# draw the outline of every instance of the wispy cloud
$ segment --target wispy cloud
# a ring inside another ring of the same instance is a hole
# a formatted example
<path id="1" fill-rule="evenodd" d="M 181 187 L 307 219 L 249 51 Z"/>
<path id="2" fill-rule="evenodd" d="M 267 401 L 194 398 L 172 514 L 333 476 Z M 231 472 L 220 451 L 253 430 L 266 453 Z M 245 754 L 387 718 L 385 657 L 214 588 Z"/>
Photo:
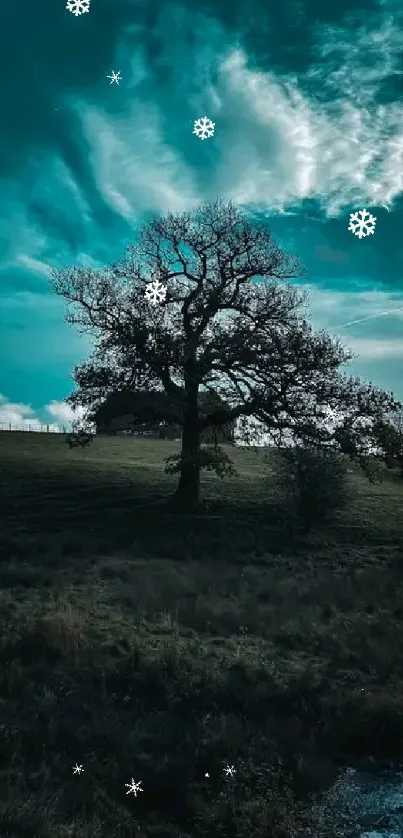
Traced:
<path id="1" fill-rule="evenodd" d="M 230 144 L 229 131 L 225 131 L 228 143 L 227 165 L 228 169 L 227 184 L 234 198 L 243 203 L 253 202 L 281 208 L 309 198 L 318 199 L 328 216 L 335 216 L 348 207 L 391 203 L 403 190 L 403 115 L 400 103 L 378 104 L 382 78 L 371 77 L 372 100 L 362 109 L 356 99 L 358 83 L 354 83 L 354 96 L 343 88 L 343 94 L 324 102 L 307 93 L 304 83 L 292 76 L 280 78 L 269 72 L 259 72 L 249 67 L 247 57 L 243 50 L 239 49 L 232 52 L 221 65 L 222 82 L 227 88 L 227 108 L 231 117 L 242 114 L 237 123 L 248 125 L 248 130 L 236 132 L 234 141 Z M 316 82 L 326 82 L 330 65 L 324 60 L 314 71 Z M 229 171 L 238 173 L 237 182 L 231 186 Z M 356 80 L 361 74 L 360 65 L 356 65 L 352 75 Z M 220 174 L 225 181 L 225 163 Z M 346 67 L 352 68 L 346 57 Z"/>
<path id="2" fill-rule="evenodd" d="M 403 339 L 381 339 L 377 338 L 352 338 L 349 342 L 349 346 L 358 357 L 365 359 L 379 360 L 380 359 L 399 359 L 403 358 Z"/>
<path id="3" fill-rule="evenodd" d="M 388 315 L 392 322 L 388 324 L 388 329 L 393 325 L 398 336 L 402 333 L 403 305 L 403 292 L 392 292 L 377 290 L 354 290 L 350 288 L 347 294 L 343 287 L 336 289 L 329 289 L 317 287 L 310 283 L 301 286 L 308 293 L 309 301 L 309 309 L 315 323 L 333 331 L 354 325 L 358 325 Z M 357 314 L 363 315 L 357 318 Z"/>
<path id="4" fill-rule="evenodd" d="M 286 214 L 306 199 L 316 199 L 330 217 L 357 206 L 392 204 L 403 191 L 403 112 L 399 100 L 385 101 L 381 95 L 385 81 L 399 72 L 401 29 L 398 12 L 393 19 L 382 6 L 358 28 L 347 18 L 338 27 L 318 26 L 315 33 L 317 59 L 307 71 L 299 74 L 255 69 L 240 39 L 212 18 L 171 4 L 169 14 L 186 31 L 193 31 L 196 14 L 198 34 L 193 44 L 171 47 L 166 41 L 167 11 L 157 11 L 153 34 L 164 42 L 160 63 L 170 67 L 171 85 L 159 94 L 155 86 L 155 71 L 141 42 L 133 50 L 133 31 L 129 29 L 116 51 L 117 66 L 124 68 L 125 105 L 118 111 L 91 96 L 63 96 L 63 109 L 77 128 L 88 183 L 79 185 L 72 154 L 63 157 L 54 152 L 27 159 L 24 177 L 30 185 L 29 214 L 16 236 L 15 223 L 10 221 L 8 239 L 21 265 L 49 260 L 47 231 L 53 235 L 58 228 L 62 254 L 75 249 L 84 250 L 83 241 L 95 239 L 92 183 L 103 201 L 127 224 L 148 211 L 162 213 L 192 208 L 202 200 L 222 193 L 240 203 Z M 204 144 L 192 136 L 192 121 L 206 111 L 216 123 L 215 137 Z M 321 258 L 346 261 L 342 253 L 328 250 Z M 8 200 L 17 200 L 12 182 L 7 184 Z M 62 197 L 63 215 L 58 216 L 56 195 Z M 51 177 L 45 186 L 41 173 L 45 166 Z M 196 71 L 186 72 L 190 62 Z"/>
<path id="5" fill-rule="evenodd" d="M 134 102 L 130 109 L 128 118 L 114 122 L 100 109 L 82 102 L 73 104 L 82 122 L 83 135 L 92 146 L 92 174 L 102 196 L 125 221 L 133 222 L 138 212 L 153 211 L 163 212 L 185 210 L 196 204 L 199 200 L 191 171 L 183 162 L 181 154 L 166 141 L 157 107 L 147 104 Z"/>
<path id="6" fill-rule="evenodd" d="M 29 271 L 33 273 L 41 274 L 41 276 L 48 277 L 51 275 L 52 269 L 50 265 L 38 259 L 33 258 L 26 254 L 19 254 L 15 259 L 16 264 L 21 265 Z"/>
<path id="7" fill-rule="evenodd" d="M 317 60 L 305 73 L 277 73 L 252 67 L 243 45 L 213 19 L 199 15 L 200 32 L 206 32 L 205 44 L 212 37 L 217 50 L 210 52 L 198 42 L 191 56 L 199 71 L 191 76 L 183 71 L 183 63 L 191 49 L 183 46 L 171 69 L 173 88 L 178 87 L 183 97 L 180 113 L 173 113 L 170 97 L 151 100 L 147 89 L 146 58 L 140 50 L 131 61 L 122 46 L 119 53 L 121 64 L 126 55 L 125 81 L 133 96 L 124 113 L 115 118 L 101 107 L 82 100 L 71 103 L 82 125 L 84 136 L 92 149 L 91 166 L 101 194 L 124 219 L 131 220 L 136 212 L 151 210 L 182 210 L 213 194 L 227 194 L 239 203 L 269 207 L 281 212 L 306 199 L 316 199 L 330 217 L 350 208 L 362 205 L 390 205 L 403 190 L 403 112 L 399 101 L 380 101 L 384 82 L 398 72 L 401 34 L 398 16 L 395 21 L 380 8 L 361 27 L 353 27 L 348 17 L 341 26 L 316 28 Z M 215 136 L 208 147 L 215 161 L 204 178 L 205 152 L 193 137 L 193 144 L 202 168 L 199 178 L 180 149 L 191 140 L 192 119 L 200 115 L 193 108 L 207 109 L 216 126 Z M 181 25 L 186 26 L 186 10 L 181 11 Z M 170 54 L 166 46 L 163 60 L 168 61 Z"/>
<path id="8" fill-rule="evenodd" d="M 341 328 L 346 327 L 353 325 L 358 324 L 381 317 L 388 316 L 395 316 L 396 313 L 403 311 L 403 305 L 402 307 L 396 308 L 392 310 L 385 311 L 370 315 L 366 317 L 349 321 L 340 325 Z"/>

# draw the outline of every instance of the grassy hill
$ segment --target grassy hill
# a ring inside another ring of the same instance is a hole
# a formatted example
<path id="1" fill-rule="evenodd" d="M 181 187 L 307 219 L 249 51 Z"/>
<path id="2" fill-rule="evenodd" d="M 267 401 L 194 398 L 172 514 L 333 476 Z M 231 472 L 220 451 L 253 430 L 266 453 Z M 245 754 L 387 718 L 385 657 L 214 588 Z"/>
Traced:
<path id="1" fill-rule="evenodd" d="M 175 480 L 164 474 L 164 459 L 177 450 L 173 442 L 99 438 L 86 450 L 69 450 L 62 436 L 0 432 L 0 728 L 0 835 L 5 838 L 110 838 L 205 838 L 229 835 L 233 838 L 320 838 L 320 827 L 312 821 L 312 796 L 332 780 L 340 762 L 371 756 L 386 760 L 401 759 L 403 728 L 403 572 L 402 481 L 386 472 L 382 484 L 370 485 L 356 472 L 351 473 L 354 502 L 329 528 L 301 541 L 278 515 L 273 471 L 260 454 L 241 449 L 231 450 L 239 476 L 225 483 L 210 475 L 202 480 L 209 510 L 198 516 L 180 516 L 167 512 L 161 502 L 174 488 Z M 132 778 L 145 790 L 136 797 L 125 792 Z M 85 768 L 81 776 L 71 773 L 75 762 Z M 226 764 L 235 766 L 235 776 L 225 777 Z"/>

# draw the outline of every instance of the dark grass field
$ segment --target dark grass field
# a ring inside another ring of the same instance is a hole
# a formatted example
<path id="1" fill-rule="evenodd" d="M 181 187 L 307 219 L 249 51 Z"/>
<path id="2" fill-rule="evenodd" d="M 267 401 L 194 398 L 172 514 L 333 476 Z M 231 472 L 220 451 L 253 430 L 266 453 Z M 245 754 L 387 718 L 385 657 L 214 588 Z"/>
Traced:
<path id="1" fill-rule="evenodd" d="M 353 503 L 327 529 L 301 540 L 279 512 L 274 476 L 275 464 L 266 465 L 261 454 L 239 449 L 231 450 L 239 476 L 224 482 L 211 476 L 202 481 L 208 507 L 199 517 L 170 514 L 163 505 L 176 483 L 164 473 L 164 458 L 176 451 L 175 444 L 124 439 L 98 439 L 87 449 L 70 451 L 60 435 L 0 433 L 0 838 L 143 838 L 319 838 L 332 835 L 329 822 L 322 828 L 311 805 L 316 795 L 334 779 L 339 765 L 357 760 L 401 761 L 403 753 L 403 481 L 386 471 L 382 482 L 372 486 L 356 472 L 350 474 Z M 136 797 L 125 792 L 132 778 L 145 790 Z M 84 774 L 72 775 L 73 764 L 83 764 Z M 223 770 L 228 763 L 237 773 L 227 779 Z"/>

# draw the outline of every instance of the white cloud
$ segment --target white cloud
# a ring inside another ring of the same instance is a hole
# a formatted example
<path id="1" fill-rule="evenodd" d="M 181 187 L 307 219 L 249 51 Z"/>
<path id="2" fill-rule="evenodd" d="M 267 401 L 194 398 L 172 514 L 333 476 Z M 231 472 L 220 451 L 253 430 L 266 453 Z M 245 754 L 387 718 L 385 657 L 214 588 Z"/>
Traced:
<path id="1" fill-rule="evenodd" d="M 304 74 L 283 74 L 253 69 L 239 41 L 228 48 L 230 37 L 215 20 L 200 16 L 198 23 L 199 34 L 191 49 L 184 44 L 180 51 L 165 43 L 160 65 L 170 66 L 172 75 L 170 95 L 159 103 L 153 100 L 147 86 L 146 57 L 139 47 L 134 57 L 127 55 L 125 80 L 133 99 L 119 119 L 86 102 L 69 102 L 92 150 L 91 160 L 93 175 L 104 198 L 127 220 L 133 220 L 136 211 L 182 211 L 216 194 L 224 194 L 243 205 L 266 207 L 278 212 L 307 198 L 317 199 L 329 216 L 337 215 L 351 207 L 389 205 L 403 192 L 403 110 L 400 101 L 387 100 L 383 93 L 386 82 L 400 72 L 401 28 L 398 12 L 393 19 L 381 6 L 360 27 L 347 17 L 339 27 L 318 26 L 315 35 L 317 53 L 310 68 Z M 214 168 L 207 178 L 190 165 L 178 149 L 192 139 L 192 120 L 204 112 L 216 122 L 215 137 L 202 148 L 194 138 L 195 150 L 214 149 Z M 190 18 L 186 11 L 170 5 L 169 16 L 176 14 L 181 27 L 187 32 Z M 183 113 L 172 113 L 172 89 L 183 102 Z M 162 14 L 154 30 L 161 38 Z M 191 78 L 186 70 L 191 59 L 195 70 Z M 123 46 L 118 53 L 122 61 L 128 50 Z"/>
<path id="2" fill-rule="evenodd" d="M 302 286 L 303 290 L 308 291 L 308 306 L 310 317 L 315 328 L 322 328 L 341 339 L 343 345 L 357 356 L 355 367 L 363 362 L 378 362 L 403 358 L 403 294 L 381 291 L 351 291 L 347 294 L 343 291 L 323 289 L 307 284 Z"/>
<path id="3" fill-rule="evenodd" d="M 16 263 L 21 265 L 28 270 L 33 273 L 37 273 L 41 275 L 46 277 L 50 277 L 52 271 L 51 266 L 44 262 L 40 260 L 31 257 L 25 254 L 21 254 L 16 257 Z"/>
<path id="4" fill-rule="evenodd" d="M 354 89 L 343 87 L 329 102 L 319 101 L 304 91 L 304 86 L 294 77 L 280 78 L 269 72 L 258 72 L 249 68 L 246 54 L 238 48 L 224 60 L 221 67 L 221 81 L 227 89 L 226 102 L 230 116 L 238 115 L 238 127 L 231 142 L 230 131 L 226 131 L 228 145 L 225 164 L 221 164 L 220 179 L 234 200 L 246 204 L 259 204 L 280 209 L 304 199 L 318 199 L 329 216 L 337 215 L 347 207 L 389 204 L 403 191 L 403 110 L 400 103 L 376 104 L 383 78 L 371 77 L 371 100 L 362 105 L 357 90 L 362 69 L 356 65 L 353 70 L 346 56 L 346 70 L 355 80 Z M 325 60 L 311 74 L 325 83 L 329 69 Z"/>
<path id="5" fill-rule="evenodd" d="M 345 18 L 344 25 L 331 25 L 319 24 L 316 29 L 319 59 L 326 62 L 326 74 L 321 83 L 329 92 L 340 95 L 341 92 L 362 107 L 372 104 L 374 87 L 395 75 L 402 75 L 401 64 L 401 28 L 398 16 L 399 10 L 397 6 L 394 14 L 390 8 L 374 9 L 358 27 L 352 15 Z M 359 67 L 359 77 L 357 80 L 357 67 Z M 308 74 L 313 78 L 314 72 Z"/>
<path id="6" fill-rule="evenodd" d="M 84 410 L 79 408 L 75 412 L 65 401 L 52 401 L 41 409 L 34 410 L 31 405 L 22 403 L 12 402 L 4 395 L 0 394 L 0 430 L 7 430 L 11 428 L 13 430 L 20 430 L 60 432 L 64 429 L 69 430 L 74 419 L 81 419 L 84 415 Z"/>
<path id="7" fill-rule="evenodd" d="M 32 407 L 26 404 L 10 402 L 6 397 L 0 394 L 0 429 L 8 429 L 11 425 L 11 429 L 32 430 L 40 431 L 45 429 L 45 424 L 40 421 Z M 52 424 L 49 429 L 56 430 L 56 426 Z"/>
<path id="8" fill-rule="evenodd" d="M 400 102 L 382 96 L 387 80 L 400 73 L 401 25 L 398 8 L 393 18 L 382 5 L 359 26 L 347 17 L 338 27 L 320 25 L 315 30 L 316 55 L 309 70 L 298 75 L 253 70 L 239 39 L 229 47 L 230 36 L 216 20 L 198 14 L 196 32 L 194 13 L 172 4 L 159 15 L 153 31 L 162 42 L 161 67 L 170 66 L 171 81 L 159 103 L 151 87 L 154 76 L 140 43 L 133 51 L 133 31 L 126 31 L 127 40 L 117 49 L 116 66 L 125 66 L 125 88 L 131 96 L 123 112 L 107 113 L 105 106 L 66 97 L 65 105 L 81 128 L 89 149 L 89 164 L 101 195 L 124 219 L 131 222 L 145 211 L 162 213 L 186 210 L 215 195 L 226 195 L 241 204 L 281 212 L 307 198 L 317 199 L 328 215 L 337 215 L 351 207 L 389 205 L 403 192 L 403 109 Z M 24 174 L 29 183 L 31 204 L 47 210 L 60 190 L 68 223 L 79 217 L 86 228 L 93 223 L 87 199 L 66 162 L 50 153 L 46 159 L 31 157 Z M 22 216 L 19 205 L 11 214 L 9 242 L 19 263 L 36 272 L 47 273 L 47 240 L 38 220 L 33 227 L 25 216 L 18 225 L 19 237 L 15 239 L 15 218 Z M 215 137 L 204 144 L 192 136 L 192 120 L 206 112 L 216 123 Z M 191 46 L 163 42 L 164 25 L 175 18 L 178 29 L 195 34 Z M 180 149 L 191 143 L 203 162 L 200 171 Z M 207 177 L 204 172 L 205 153 L 214 153 L 214 167 Z M 8 201 L 15 199 L 15 185 L 5 181 Z M 55 175 L 47 184 L 42 175 L 44 168 Z M 172 95 L 184 110 L 172 111 Z M 189 77 L 188 68 L 191 60 L 193 72 Z M 136 37 L 142 28 L 135 25 Z"/>
<path id="9" fill-rule="evenodd" d="M 70 405 L 63 401 L 58 401 L 54 400 L 45 406 L 45 410 L 59 425 L 63 426 L 70 427 L 74 419 L 78 419 L 83 418 L 85 411 L 79 407 L 75 412 Z"/>
<path id="10" fill-rule="evenodd" d="M 363 330 L 352 328 L 372 320 L 370 327 L 373 335 L 378 327 L 385 327 L 384 321 L 388 320 L 388 328 L 393 324 L 400 333 L 403 319 L 403 293 L 374 290 L 375 291 L 356 291 L 349 289 L 348 294 L 343 290 L 328 290 L 308 284 L 301 284 L 301 290 L 307 291 L 309 296 L 308 305 L 315 326 L 329 329 L 333 331 L 342 332 L 344 339 L 349 342 L 355 333 Z M 379 323 L 375 322 L 379 317 Z M 364 325 L 364 330 L 368 329 Z"/>
<path id="11" fill-rule="evenodd" d="M 403 340 L 396 338 L 395 340 L 391 339 L 369 338 L 351 338 L 348 343 L 349 347 L 359 358 L 376 360 L 381 359 L 394 359 L 403 358 Z"/>
<path id="12" fill-rule="evenodd" d="M 403 312 L 403 305 L 402 307 L 378 312 L 377 313 L 353 320 L 342 324 L 342 327 L 348 327 L 381 317 L 394 317 L 399 313 Z"/>
<path id="13" fill-rule="evenodd" d="M 75 102 L 74 106 L 82 121 L 83 132 L 93 151 L 91 160 L 94 178 L 103 197 L 125 220 L 134 221 L 137 211 L 179 212 L 197 204 L 200 199 L 197 195 L 190 169 L 186 168 L 179 153 L 165 141 L 157 108 L 147 103 L 134 102 L 129 118 L 114 123 L 102 110 L 81 102 Z"/>

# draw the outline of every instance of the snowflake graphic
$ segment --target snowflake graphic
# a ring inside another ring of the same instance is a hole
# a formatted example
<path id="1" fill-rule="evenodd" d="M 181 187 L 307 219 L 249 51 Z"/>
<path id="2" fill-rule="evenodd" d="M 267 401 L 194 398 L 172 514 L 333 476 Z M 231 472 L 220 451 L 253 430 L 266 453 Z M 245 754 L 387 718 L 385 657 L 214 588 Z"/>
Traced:
<path id="1" fill-rule="evenodd" d="M 161 283 L 156 279 L 148 283 L 145 291 L 145 295 L 146 299 L 150 301 L 154 305 L 165 300 L 166 296 L 167 290 L 166 286 Z"/>
<path id="2" fill-rule="evenodd" d="M 236 771 L 233 764 L 232 766 L 227 765 L 224 769 L 224 772 L 225 776 L 235 776 L 233 775 L 237 772 Z"/>
<path id="3" fill-rule="evenodd" d="M 142 792 L 144 791 L 141 787 L 141 785 L 142 781 L 136 782 L 135 782 L 132 777 L 131 783 L 125 785 L 128 789 L 129 790 L 125 793 L 128 794 L 133 793 L 136 798 L 138 792 Z"/>
<path id="4" fill-rule="evenodd" d="M 113 84 L 115 81 L 118 85 L 121 78 L 121 71 L 116 72 L 112 71 L 112 74 L 108 76 L 107 77 L 112 80 L 111 81 L 110 84 Z"/>
<path id="5" fill-rule="evenodd" d="M 205 117 L 199 119 L 194 122 L 194 128 L 193 133 L 197 135 L 200 139 L 204 140 L 206 138 L 212 137 L 214 134 L 215 123 L 214 123 L 209 119 L 205 115 Z"/>
<path id="6" fill-rule="evenodd" d="M 73 774 L 81 774 L 84 770 L 82 766 L 83 765 L 78 765 L 76 762 L 76 764 L 73 768 Z"/>
<path id="7" fill-rule="evenodd" d="M 356 212 L 350 214 L 350 221 L 348 229 L 350 231 L 361 239 L 362 238 L 374 233 L 376 221 L 376 217 L 372 215 L 365 208 Z"/>
<path id="8" fill-rule="evenodd" d="M 73 13 L 76 16 L 89 12 L 90 0 L 67 0 L 66 9 Z"/>

